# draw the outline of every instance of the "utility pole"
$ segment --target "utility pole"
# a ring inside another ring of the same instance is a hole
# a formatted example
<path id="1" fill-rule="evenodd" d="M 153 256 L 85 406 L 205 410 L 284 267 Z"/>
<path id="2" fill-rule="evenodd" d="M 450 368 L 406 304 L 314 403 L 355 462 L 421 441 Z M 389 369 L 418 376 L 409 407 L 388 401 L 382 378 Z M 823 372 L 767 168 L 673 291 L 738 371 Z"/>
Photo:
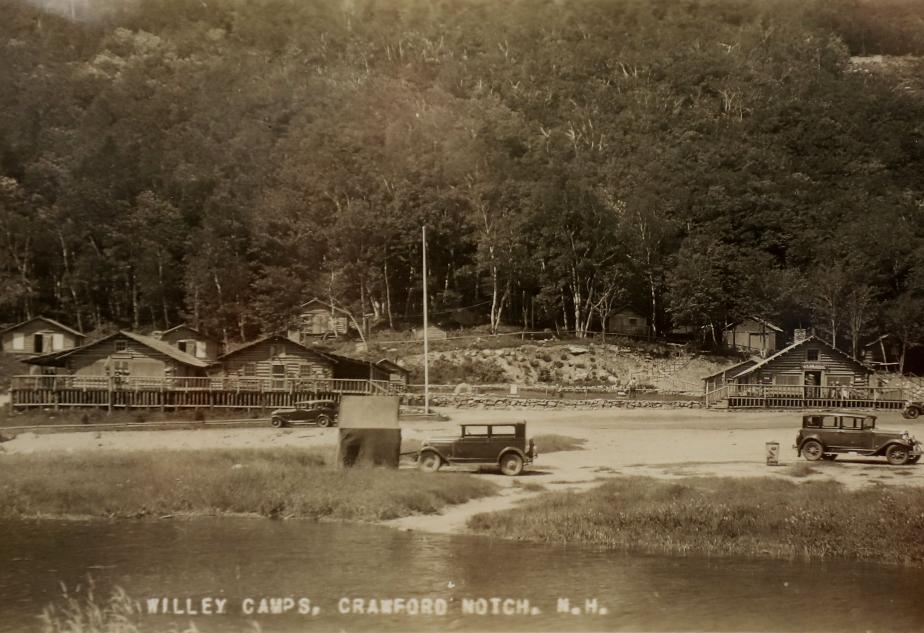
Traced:
<path id="1" fill-rule="evenodd" d="M 423 290 L 423 333 L 424 355 L 424 404 L 425 414 L 429 414 L 429 375 L 428 366 L 429 362 L 428 351 L 428 302 L 427 279 L 426 231 L 426 227 L 422 226 L 422 256 L 423 260 L 422 269 L 423 280 L 422 284 Z"/>

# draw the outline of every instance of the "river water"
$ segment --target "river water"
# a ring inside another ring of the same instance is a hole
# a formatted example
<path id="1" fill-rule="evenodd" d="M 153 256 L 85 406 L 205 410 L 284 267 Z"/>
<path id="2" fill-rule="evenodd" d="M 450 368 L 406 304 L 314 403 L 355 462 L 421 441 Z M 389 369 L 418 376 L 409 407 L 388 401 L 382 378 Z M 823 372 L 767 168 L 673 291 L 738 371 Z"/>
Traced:
<path id="1" fill-rule="evenodd" d="M 924 574 L 923 570 L 843 563 L 797 563 L 761 560 L 687 558 L 629 555 L 588 548 L 528 544 L 477 537 L 408 533 L 375 526 L 253 519 L 205 519 L 190 521 L 88 522 L 0 522 L 0 632 L 41 631 L 38 615 L 47 604 L 60 600 L 62 582 L 71 588 L 93 577 L 97 595 L 106 596 L 117 585 L 147 608 L 149 598 L 185 614 L 143 615 L 143 631 L 163 631 L 193 623 L 201 631 L 474 631 L 924 631 Z M 354 611 L 386 607 L 383 599 L 402 599 L 404 611 L 445 608 L 445 614 L 358 614 Z M 257 614 L 261 598 L 289 598 L 296 605 L 283 614 Z M 214 611 L 220 598 L 227 613 L 203 615 L 204 601 Z M 565 612 L 562 598 L 581 613 Z"/>

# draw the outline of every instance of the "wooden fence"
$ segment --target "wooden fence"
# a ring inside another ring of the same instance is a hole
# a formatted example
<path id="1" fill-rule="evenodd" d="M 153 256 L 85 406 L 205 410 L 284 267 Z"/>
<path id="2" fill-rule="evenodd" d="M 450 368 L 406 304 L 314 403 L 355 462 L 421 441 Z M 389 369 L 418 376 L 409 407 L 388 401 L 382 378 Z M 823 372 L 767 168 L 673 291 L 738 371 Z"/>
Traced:
<path id="1" fill-rule="evenodd" d="M 707 407 L 727 402 L 730 408 L 817 408 L 836 409 L 849 408 L 902 409 L 905 401 L 902 388 L 876 387 L 848 387 L 730 384 L 706 393 L 704 399 Z"/>
<path id="2" fill-rule="evenodd" d="M 12 377 L 10 406 L 14 409 L 95 407 L 100 408 L 155 408 L 166 409 L 216 407 L 224 408 L 261 409 L 291 406 L 298 401 L 327 397 L 338 399 L 344 394 L 369 395 L 391 395 L 403 393 L 402 385 L 386 381 L 351 379 L 309 379 L 224 377 L 180 378 L 83 376 L 79 375 L 30 375 Z"/>

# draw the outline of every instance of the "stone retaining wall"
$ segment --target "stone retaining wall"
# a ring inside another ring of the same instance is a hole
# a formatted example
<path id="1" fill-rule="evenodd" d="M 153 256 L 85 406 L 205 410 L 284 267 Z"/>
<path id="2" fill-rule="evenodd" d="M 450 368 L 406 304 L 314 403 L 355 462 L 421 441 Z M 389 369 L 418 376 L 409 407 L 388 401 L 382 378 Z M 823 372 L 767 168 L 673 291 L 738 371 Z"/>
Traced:
<path id="1" fill-rule="evenodd" d="M 441 407 L 489 409 L 586 409 L 629 408 L 689 408 L 694 409 L 705 408 L 700 401 L 665 401 L 609 399 L 528 399 L 524 398 L 462 395 L 435 395 L 430 398 L 430 406 Z M 405 404 L 414 405 L 423 405 L 423 396 L 405 396 Z"/>

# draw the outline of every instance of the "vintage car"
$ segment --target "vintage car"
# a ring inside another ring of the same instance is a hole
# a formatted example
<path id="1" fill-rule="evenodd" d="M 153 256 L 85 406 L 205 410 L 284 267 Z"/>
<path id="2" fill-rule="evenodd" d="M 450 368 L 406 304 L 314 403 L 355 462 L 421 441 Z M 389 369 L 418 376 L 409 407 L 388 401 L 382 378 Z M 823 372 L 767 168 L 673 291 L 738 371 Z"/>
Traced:
<path id="1" fill-rule="evenodd" d="M 534 442 L 526 439 L 526 422 L 500 424 L 469 424 L 461 425 L 461 434 L 457 437 L 430 438 L 423 442 L 418 452 L 418 466 L 422 471 L 435 472 L 443 465 L 470 464 L 490 464 L 499 466 L 502 473 L 512 476 L 519 475 L 526 464 L 532 463 L 538 455 Z"/>
<path id="2" fill-rule="evenodd" d="M 335 424 L 338 416 L 339 408 L 337 401 L 329 399 L 317 399 L 297 402 L 294 407 L 279 408 L 271 412 L 271 425 L 277 428 L 299 424 L 314 424 L 321 427 L 327 427 Z"/>
<path id="3" fill-rule="evenodd" d="M 884 456 L 891 465 L 902 465 L 908 463 L 917 463 L 921 455 L 921 444 L 906 431 L 902 432 L 886 430 L 876 428 L 876 416 L 862 413 L 840 412 L 819 412 L 803 415 L 802 428 L 797 435 L 794 448 L 809 461 L 815 461 L 820 459 L 831 460 L 835 459 L 837 454 L 850 453 L 867 456 Z"/>
<path id="4" fill-rule="evenodd" d="M 910 400 L 906 402 L 902 411 L 902 416 L 907 419 L 916 419 L 924 410 L 924 402 L 920 401 L 912 401 Z"/>

